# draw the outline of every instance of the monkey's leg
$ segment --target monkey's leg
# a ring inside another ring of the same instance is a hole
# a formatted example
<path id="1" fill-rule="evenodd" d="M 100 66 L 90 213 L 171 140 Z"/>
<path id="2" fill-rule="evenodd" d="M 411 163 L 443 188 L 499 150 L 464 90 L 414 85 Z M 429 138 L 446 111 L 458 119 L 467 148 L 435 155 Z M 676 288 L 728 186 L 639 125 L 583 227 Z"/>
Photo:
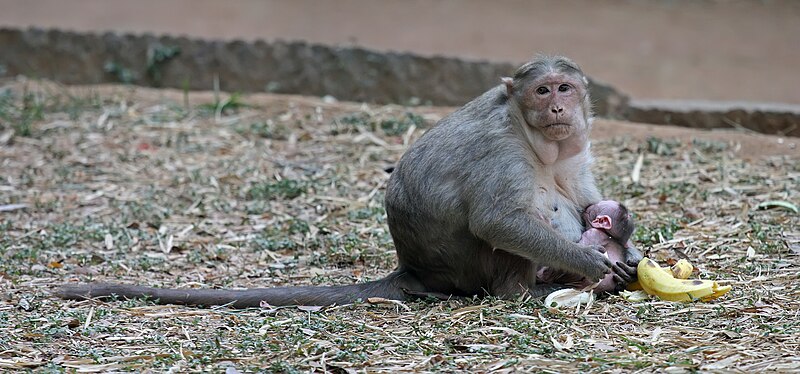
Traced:
<path id="1" fill-rule="evenodd" d="M 513 299 L 523 295 L 527 295 L 533 298 L 542 298 L 559 289 L 570 288 L 569 285 L 561 283 L 539 283 L 536 278 L 538 273 L 536 265 L 531 266 L 530 262 L 525 261 L 514 264 L 507 264 L 508 273 L 503 276 L 498 275 L 495 279 L 489 291 L 490 294 L 504 299 Z"/>

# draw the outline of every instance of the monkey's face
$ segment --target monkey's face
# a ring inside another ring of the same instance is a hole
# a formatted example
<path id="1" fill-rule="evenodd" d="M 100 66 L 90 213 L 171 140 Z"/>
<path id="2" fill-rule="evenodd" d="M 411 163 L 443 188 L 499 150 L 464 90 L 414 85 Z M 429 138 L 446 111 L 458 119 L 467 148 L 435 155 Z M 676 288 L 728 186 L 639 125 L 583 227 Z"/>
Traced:
<path id="1" fill-rule="evenodd" d="M 567 139 L 574 134 L 588 131 L 587 116 L 588 108 L 584 108 L 587 91 L 583 77 L 562 73 L 548 73 L 529 82 L 521 94 L 520 100 L 525 119 L 529 125 L 538 130 L 548 139 L 556 141 Z"/>

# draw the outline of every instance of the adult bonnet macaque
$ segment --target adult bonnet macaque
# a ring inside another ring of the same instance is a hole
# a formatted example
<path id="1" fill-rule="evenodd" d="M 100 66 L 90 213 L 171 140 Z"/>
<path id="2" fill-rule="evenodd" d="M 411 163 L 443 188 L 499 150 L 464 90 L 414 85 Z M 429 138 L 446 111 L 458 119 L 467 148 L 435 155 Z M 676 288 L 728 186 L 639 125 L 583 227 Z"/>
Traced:
<path id="1" fill-rule="evenodd" d="M 271 305 L 321 305 L 344 304 L 375 297 L 403 300 L 424 295 L 437 297 L 487 295 L 508 298 L 526 294 L 537 298 L 565 285 L 537 283 L 537 270 L 542 266 L 569 271 L 596 282 L 613 270 L 619 283 L 629 280 L 635 273 L 637 255 L 633 254 L 624 262 L 613 263 L 605 256 L 601 245 L 584 246 L 577 243 L 583 231 L 581 215 L 584 209 L 602 199 L 593 178 L 588 136 L 591 126 L 591 110 L 586 78 L 580 68 L 568 58 L 541 56 L 521 66 L 514 75 L 441 120 L 408 149 L 399 161 L 388 182 L 385 201 L 388 223 L 398 257 L 398 268 L 384 278 L 367 283 L 338 286 L 279 287 L 238 290 L 204 289 L 162 289 L 120 284 L 83 284 L 62 286 L 57 295 L 69 299 L 84 299 L 88 297 L 149 297 L 162 303 L 243 307 L 259 306 L 262 301 Z"/>

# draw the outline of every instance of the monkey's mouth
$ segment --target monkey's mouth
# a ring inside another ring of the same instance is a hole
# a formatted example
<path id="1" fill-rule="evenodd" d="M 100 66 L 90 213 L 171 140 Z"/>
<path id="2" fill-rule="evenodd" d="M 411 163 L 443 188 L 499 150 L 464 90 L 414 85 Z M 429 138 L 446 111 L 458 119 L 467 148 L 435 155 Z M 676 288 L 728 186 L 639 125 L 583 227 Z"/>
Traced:
<path id="1" fill-rule="evenodd" d="M 572 134 L 572 125 L 567 123 L 555 123 L 544 126 L 542 129 L 543 134 L 548 138 L 552 140 L 562 140 L 568 137 Z"/>

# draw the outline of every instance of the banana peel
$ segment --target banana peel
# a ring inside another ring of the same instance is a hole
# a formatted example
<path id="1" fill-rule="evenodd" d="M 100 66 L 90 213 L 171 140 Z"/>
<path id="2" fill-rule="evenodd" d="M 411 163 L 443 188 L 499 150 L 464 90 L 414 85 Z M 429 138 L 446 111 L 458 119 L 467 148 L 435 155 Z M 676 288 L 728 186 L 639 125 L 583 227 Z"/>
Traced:
<path id="1" fill-rule="evenodd" d="M 555 291 L 550 294 L 545 298 L 544 305 L 549 308 L 566 307 L 574 307 L 581 304 L 585 305 L 595 300 L 596 296 L 591 290 L 586 291 L 577 289 L 568 288 Z"/>
<path id="2" fill-rule="evenodd" d="M 731 290 L 731 286 L 719 286 L 716 281 L 693 279 L 687 279 L 693 271 L 692 265 L 687 260 L 681 260 L 672 267 L 662 268 L 654 261 L 648 258 L 643 258 L 637 266 L 638 276 L 638 281 L 631 284 L 628 288 L 639 287 L 648 294 L 658 296 L 661 300 L 687 302 L 699 300 L 704 301 L 709 301 L 722 296 Z"/>

